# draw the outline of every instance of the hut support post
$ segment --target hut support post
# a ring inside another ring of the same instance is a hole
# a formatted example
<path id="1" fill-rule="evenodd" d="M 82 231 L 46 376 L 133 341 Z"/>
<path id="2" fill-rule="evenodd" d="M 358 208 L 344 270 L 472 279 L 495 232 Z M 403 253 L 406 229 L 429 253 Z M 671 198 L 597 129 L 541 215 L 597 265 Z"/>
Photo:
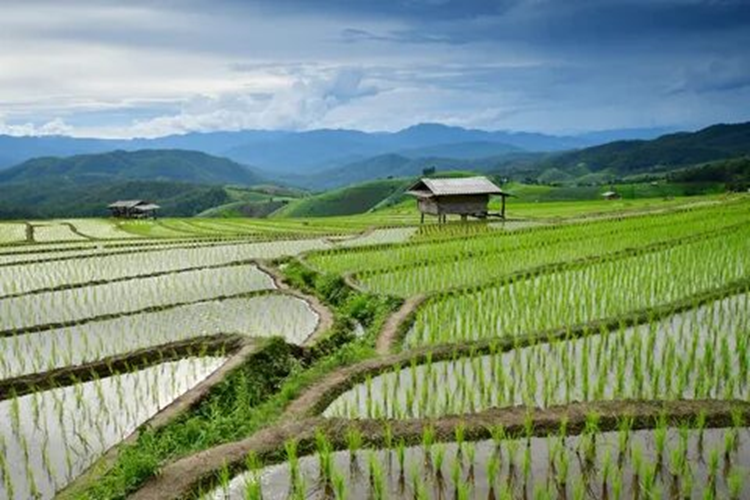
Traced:
<path id="1" fill-rule="evenodd" d="M 506 196 L 501 196 L 502 200 L 501 205 L 501 216 L 504 220 L 505 219 L 506 207 Z"/>
<path id="2" fill-rule="evenodd" d="M 424 224 L 424 222 L 425 216 L 423 211 L 421 214 L 420 224 Z"/>

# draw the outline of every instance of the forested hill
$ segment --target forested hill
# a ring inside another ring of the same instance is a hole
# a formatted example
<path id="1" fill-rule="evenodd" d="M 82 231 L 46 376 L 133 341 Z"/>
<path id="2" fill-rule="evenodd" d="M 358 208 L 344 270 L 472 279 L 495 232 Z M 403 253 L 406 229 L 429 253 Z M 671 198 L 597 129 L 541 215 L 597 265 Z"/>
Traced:
<path id="1" fill-rule="evenodd" d="M 236 184 L 249 185 L 262 183 L 263 179 L 260 175 L 249 168 L 227 159 L 213 156 L 201 152 L 180 150 L 141 150 L 132 152 L 116 151 L 100 154 L 80 155 L 63 158 L 46 157 L 29 160 L 19 165 L 0 172 L 0 184 L 18 184 L 54 181 L 67 185 L 99 184 L 135 180 L 173 181 L 200 184 Z"/>
<path id="2" fill-rule="evenodd" d="M 231 201 L 224 188 L 227 184 L 248 186 L 262 183 L 262 177 L 252 170 L 230 160 L 192 151 L 174 150 L 144 150 L 131 152 L 120 151 L 63 158 L 50 157 L 33 159 L 0 173 L 0 218 L 75 216 L 106 216 L 106 205 L 117 199 L 149 199 L 159 201 L 164 215 L 190 216 Z"/>
<path id="3" fill-rule="evenodd" d="M 606 170 L 622 175 L 652 171 L 667 171 L 682 167 L 711 161 L 743 156 L 750 154 L 750 122 L 738 124 L 719 124 L 692 133 L 684 132 L 665 135 L 653 140 L 641 140 L 617 141 L 572 152 L 559 154 L 545 159 L 540 170 L 554 168 L 564 171 L 570 171 L 584 167 L 591 172 Z"/>

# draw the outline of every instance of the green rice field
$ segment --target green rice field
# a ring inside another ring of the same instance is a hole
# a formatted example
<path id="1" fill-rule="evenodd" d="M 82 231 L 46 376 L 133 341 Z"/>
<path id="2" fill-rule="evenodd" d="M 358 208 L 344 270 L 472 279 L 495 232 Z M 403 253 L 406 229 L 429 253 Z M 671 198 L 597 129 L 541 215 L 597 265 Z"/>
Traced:
<path id="1" fill-rule="evenodd" d="M 746 195 L 568 202 L 509 202 L 507 220 L 421 224 L 412 205 L 401 204 L 360 215 L 310 218 L 189 218 L 136 221 L 77 219 L 0 221 L 0 499 L 275 499 L 420 498 L 469 499 L 750 499 L 750 199 Z"/>

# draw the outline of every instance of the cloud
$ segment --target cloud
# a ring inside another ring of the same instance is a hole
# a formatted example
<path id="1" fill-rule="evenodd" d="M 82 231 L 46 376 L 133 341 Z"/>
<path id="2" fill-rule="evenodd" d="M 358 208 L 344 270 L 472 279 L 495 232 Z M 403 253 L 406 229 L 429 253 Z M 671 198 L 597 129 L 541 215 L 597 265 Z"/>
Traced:
<path id="1" fill-rule="evenodd" d="M 128 131 L 142 137 L 152 137 L 169 134 L 193 131 L 236 130 L 255 128 L 290 129 L 306 129 L 321 124 L 332 110 L 358 99 L 377 95 L 379 91 L 377 87 L 366 82 L 364 73 L 360 68 L 346 67 L 326 71 L 312 76 L 298 76 L 285 88 L 273 93 L 264 94 L 236 92 L 225 93 L 217 96 L 198 96 L 184 103 L 178 113 L 137 122 Z"/>
<path id="2" fill-rule="evenodd" d="M 677 94 L 690 92 L 700 94 L 711 92 L 729 92 L 750 87 L 750 58 L 744 57 L 735 57 L 710 60 L 687 68 L 682 71 L 678 82 L 667 93 Z"/>
<path id="3" fill-rule="evenodd" d="M 0 113 L 5 118 L 0 132 L 37 134 L 52 131 L 82 135 L 151 136 L 178 132 L 262 128 L 308 129 L 320 126 L 388 130 L 424 121 L 496 128 L 556 131 L 665 125 L 686 127 L 746 118 L 750 62 L 744 53 L 750 44 L 750 4 L 739 0 L 385 0 L 135 0 L 125 3 L 108 0 L 71 0 L 64 5 L 50 0 L 6 1 L 0 19 Z"/>
<path id="4" fill-rule="evenodd" d="M 0 134 L 15 136 L 41 136 L 68 135 L 73 132 L 73 128 L 60 118 L 56 118 L 50 121 L 38 125 L 30 122 L 11 124 L 6 123 L 0 115 Z"/>

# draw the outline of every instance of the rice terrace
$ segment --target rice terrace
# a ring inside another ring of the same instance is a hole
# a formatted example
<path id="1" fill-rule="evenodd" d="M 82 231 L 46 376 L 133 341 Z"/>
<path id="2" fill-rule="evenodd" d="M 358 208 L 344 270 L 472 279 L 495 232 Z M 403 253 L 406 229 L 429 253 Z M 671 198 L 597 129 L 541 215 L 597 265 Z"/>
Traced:
<path id="1" fill-rule="evenodd" d="M 0 498 L 64 498 L 747 498 L 750 494 L 750 198 L 741 194 L 690 198 L 527 204 L 509 201 L 509 219 L 421 224 L 416 209 L 313 219 L 73 219 L 0 222 L 0 344 Z"/>
<path id="2" fill-rule="evenodd" d="M 0 500 L 750 500 L 750 0 L 0 0 Z"/>

